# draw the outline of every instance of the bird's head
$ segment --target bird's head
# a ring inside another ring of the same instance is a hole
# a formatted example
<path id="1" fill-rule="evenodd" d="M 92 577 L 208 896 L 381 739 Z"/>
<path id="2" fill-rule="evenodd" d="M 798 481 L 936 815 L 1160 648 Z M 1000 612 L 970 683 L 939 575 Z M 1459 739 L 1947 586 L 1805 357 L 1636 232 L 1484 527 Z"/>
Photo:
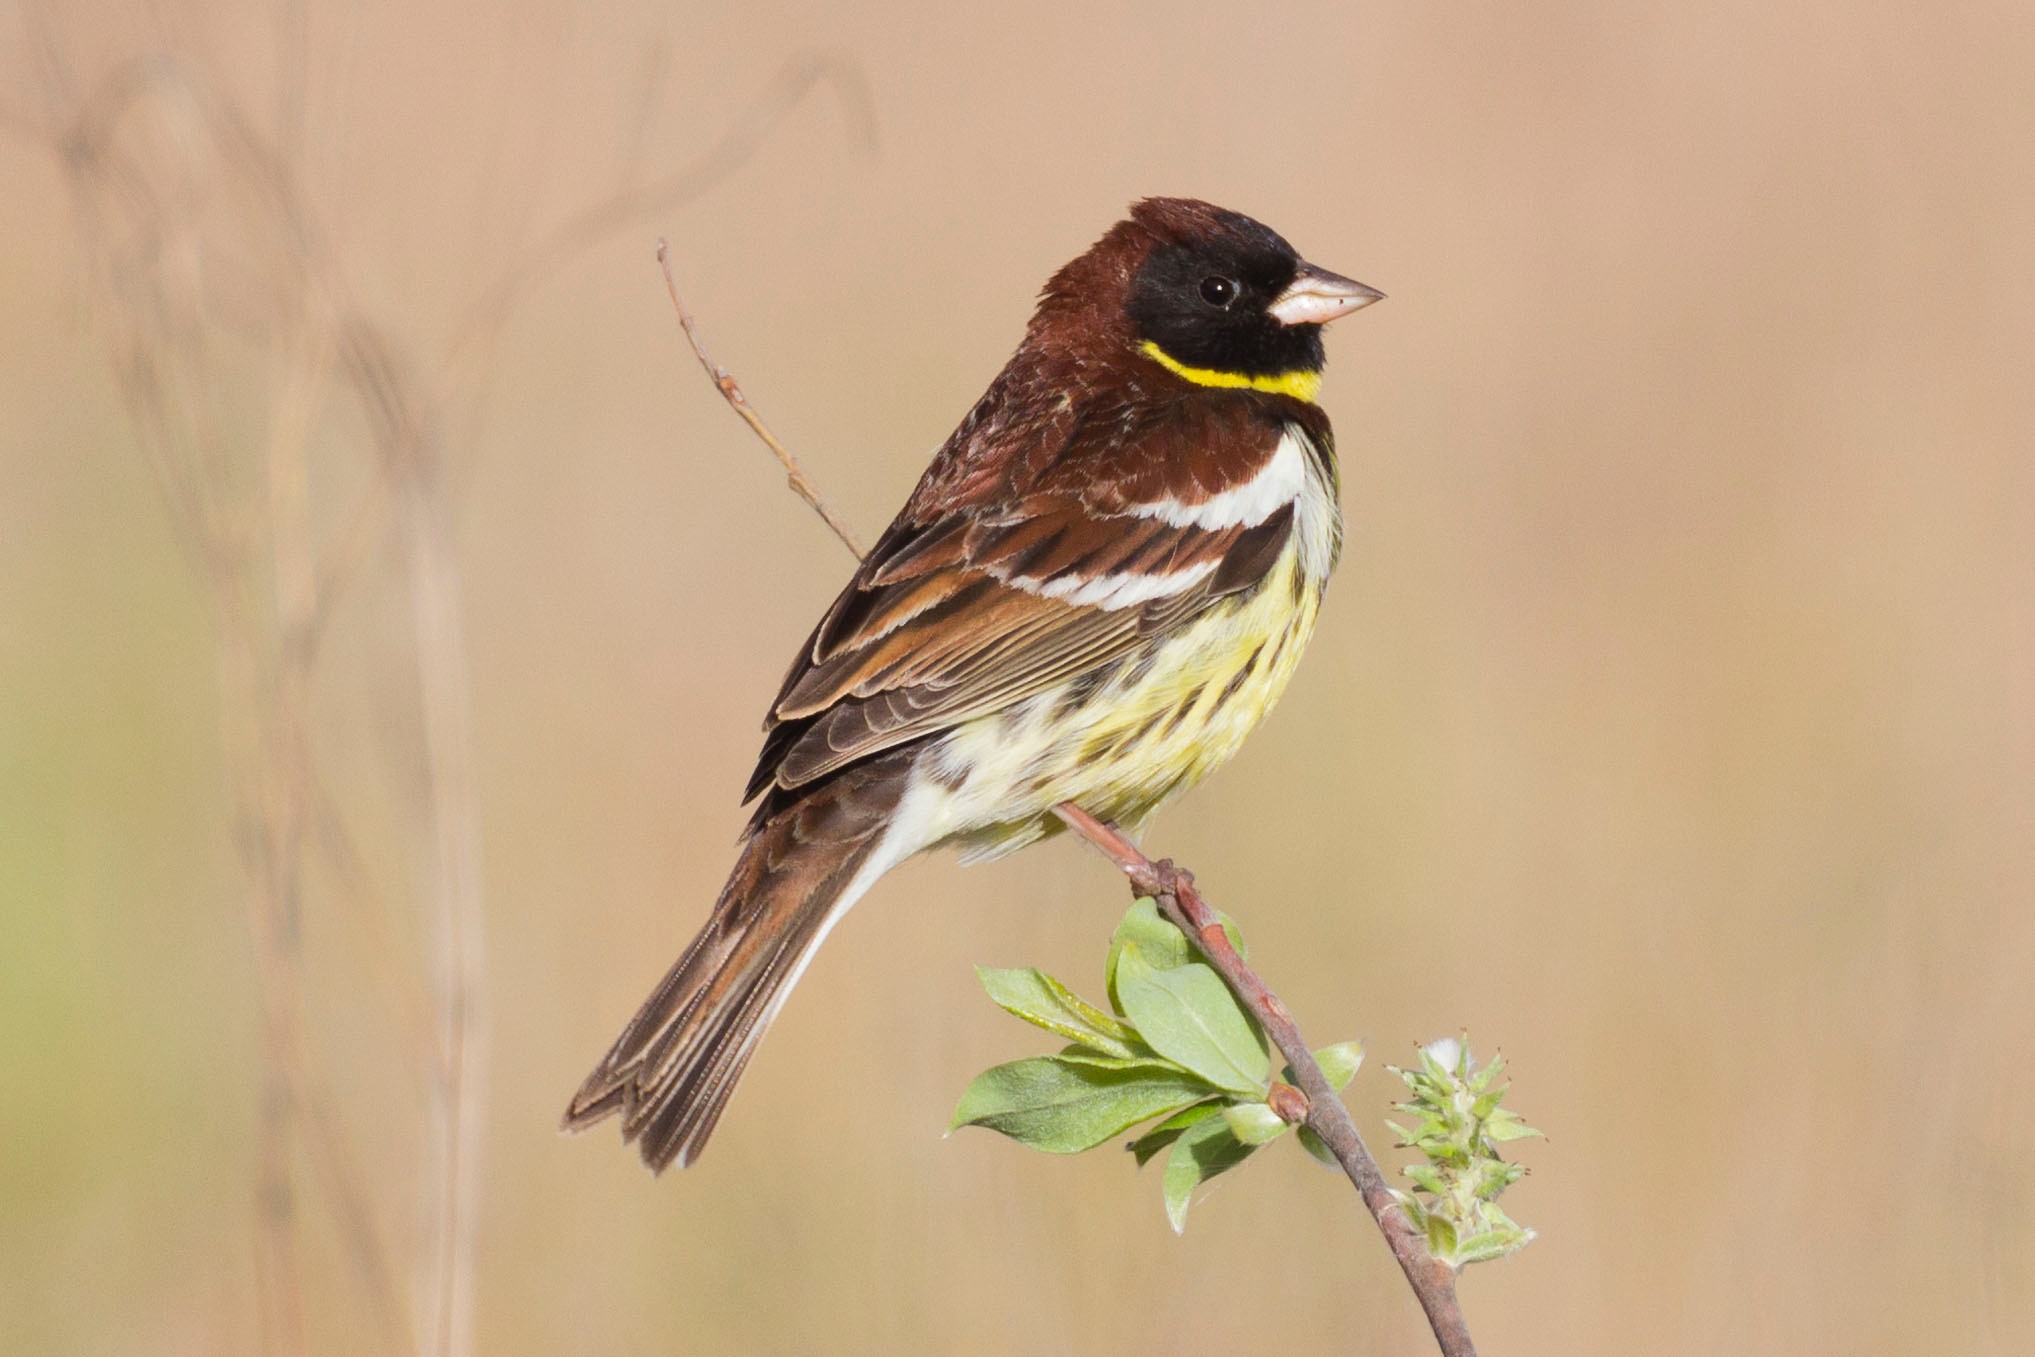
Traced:
<path id="1" fill-rule="evenodd" d="M 1324 361 L 1320 327 L 1383 297 L 1374 289 L 1308 263 L 1276 232 L 1249 217 L 1198 200 L 1149 197 L 1048 284 L 1034 326 L 1066 333 L 1080 341 L 1130 346 L 1143 358 L 1197 384 L 1279 390 L 1311 399 Z"/>

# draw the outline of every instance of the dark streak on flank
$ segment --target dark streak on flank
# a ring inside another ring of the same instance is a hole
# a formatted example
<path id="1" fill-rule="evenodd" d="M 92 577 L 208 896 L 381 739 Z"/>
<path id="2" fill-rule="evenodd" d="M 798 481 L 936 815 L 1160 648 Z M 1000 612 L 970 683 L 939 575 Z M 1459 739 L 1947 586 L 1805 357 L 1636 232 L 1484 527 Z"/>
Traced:
<path id="1" fill-rule="evenodd" d="M 1221 691 L 1209 709 L 1208 718 L 1212 720 L 1229 700 L 1237 693 L 1254 671 L 1258 660 L 1263 650 L 1262 642 L 1252 653 L 1248 660 L 1240 667 Z"/>
<path id="2" fill-rule="evenodd" d="M 1160 722 L 1168 714 L 1162 709 L 1155 712 L 1138 726 L 1130 736 L 1118 743 L 1120 747 L 1127 748 L 1144 743 L 1151 735 Z"/>
<path id="3" fill-rule="evenodd" d="M 1290 627 L 1281 633 L 1268 661 L 1268 670 L 1276 670 L 1282 661 L 1285 649 L 1293 637 L 1293 632 Z"/>
<path id="4" fill-rule="evenodd" d="M 1198 689 L 1179 704 L 1161 732 L 1161 738 L 1170 738 L 1198 704 L 1205 689 Z"/>

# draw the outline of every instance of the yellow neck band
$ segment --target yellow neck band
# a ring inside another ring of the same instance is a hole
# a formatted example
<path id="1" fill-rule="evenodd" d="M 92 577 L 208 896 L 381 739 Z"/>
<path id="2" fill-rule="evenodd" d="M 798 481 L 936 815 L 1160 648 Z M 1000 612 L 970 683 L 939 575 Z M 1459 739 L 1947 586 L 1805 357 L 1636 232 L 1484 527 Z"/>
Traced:
<path id="1" fill-rule="evenodd" d="M 1253 375 L 1189 366 L 1178 361 L 1149 339 L 1140 345 L 1141 352 L 1183 379 L 1199 385 L 1220 388 L 1248 389 L 1286 395 L 1305 402 L 1315 402 L 1323 379 L 1319 371 L 1296 370 L 1270 375 Z"/>

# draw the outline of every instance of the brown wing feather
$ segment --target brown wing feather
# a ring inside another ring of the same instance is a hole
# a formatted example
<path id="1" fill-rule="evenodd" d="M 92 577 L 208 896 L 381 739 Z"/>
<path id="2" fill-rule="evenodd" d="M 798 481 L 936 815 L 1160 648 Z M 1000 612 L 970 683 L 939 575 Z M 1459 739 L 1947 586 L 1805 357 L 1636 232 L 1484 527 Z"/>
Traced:
<path id="1" fill-rule="evenodd" d="M 1115 610 L 1045 597 L 979 574 L 955 594 L 956 607 L 931 610 L 857 648 L 837 650 L 823 664 L 806 667 L 779 708 L 751 791 L 803 787 L 868 756 L 1027 698 L 1126 654 L 1154 632 L 1169 629 L 1218 599 L 1262 579 L 1291 529 L 1291 514 L 1279 514 L 1265 525 L 1271 532 L 1231 531 L 1207 535 L 1170 527 L 1167 532 L 1210 541 L 1168 543 L 1165 559 L 1177 568 L 1212 560 L 1215 573 L 1185 593 Z"/>
<path id="2" fill-rule="evenodd" d="M 767 737 L 748 795 L 804 788 L 862 760 L 1011 704 L 1103 665 L 1266 575 L 1293 531 L 1290 509 L 1255 525 L 1211 529 L 1177 525 L 1139 508 L 1159 498 L 1194 504 L 1248 480 L 1271 457 L 1298 403 L 1248 398 L 1144 403 L 1121 418 L 1014 417 L 997 403 L 1022 402 L 1023 393 L 994 389 L 936 458 L 906 510 L 884 534 L 798 654 L 766 722 Z M 1204 567 L 1203 579 L 1185 591 L 1120 608 L 1072 602 L 1064 595 L 1104 575 L 1173 575 Z M 969 487 L 932 510 L 929 486 Z M 984 447 L 1000 440 L 1025 443 L 990 457 Z"/>

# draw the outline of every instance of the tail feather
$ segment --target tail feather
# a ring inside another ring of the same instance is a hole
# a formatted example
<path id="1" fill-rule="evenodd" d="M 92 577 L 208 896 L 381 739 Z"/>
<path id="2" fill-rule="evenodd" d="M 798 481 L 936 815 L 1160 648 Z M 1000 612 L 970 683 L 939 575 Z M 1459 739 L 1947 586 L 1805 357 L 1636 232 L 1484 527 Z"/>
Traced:
<path id="1" fill-rule="evenodd" d="M 884 841 L 910 772 L 910 760 L 894 756 L 844 773 L 757 823 L 705 926 L 642 1006 L 573 1099 L 564 1117 L 563 1129 L 576 1132 L 619 1113 L 625 1141 L 637 1143 L 644 1162 L 659 1172 L 676 1160 L 683 1167 L 697 1159 L 763 1034 L 828 930 L 898 853 Z"/>

